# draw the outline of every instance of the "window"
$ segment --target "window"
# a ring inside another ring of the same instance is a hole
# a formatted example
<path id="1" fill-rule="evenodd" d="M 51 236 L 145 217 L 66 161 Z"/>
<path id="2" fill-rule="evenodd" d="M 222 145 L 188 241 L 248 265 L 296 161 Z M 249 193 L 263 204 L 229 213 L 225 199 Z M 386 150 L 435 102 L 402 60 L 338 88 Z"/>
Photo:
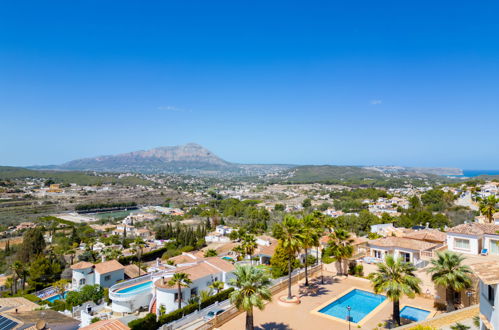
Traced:
<path id="1" fill-rule="evenodd" d="M 109 281 L 111 279 L 111 275 L 107 275 L 104 277 L 104 281 Z"/>
<path id="2" fill-rule="evenodd" d="M 374 257 L 378 259 L 383 259 L 383 251 L 378 250 L 374 250 Z"/>
<path id="3" fill-rule="evenodd" d="M 174 301 L 178 301 L 178 293 L 174 293 Z"/>
<path id="4" fill-rule="evenodd" d="M 469 250 L 470 248 L 470 241 L 469 239 L 465 239 L 455 238 L 454 241 L 454 245 L 456 249 Z"/>
<path id="5" fill-rule="evenodd" d="M 490 285 L 488 285 L 487 298 L 489 303 L 493 306 L 494 306 L 495 290 L 494 286 Z"/>
<path id="6" fill-rule="evenodd" d="M 190 295 L 193 296 L 197 296 L 198 292 L 198 288 L 192 288 L 191 291 Z"/>
<path id="7" fill-rule="evenodd" d="M 408 262 L 410 262 L 411 256 L 411 254 L 410 253 L 400 252 L 400 255 L 403 259 L 403 261 Z"/>
<path id="8" fill-rule="evenodd" d="M 454 300 L 457 304 L 461 304 L 461 293 L 456 291 L 454 291 Z"/>
<path id="9" fill-rule="evenodd" d="M 494 240 L 490 239 L 489 250 L 490 254 L 499 255 L 499 240 Z"/>
<path id="10" fill-rule="evenodd" d="M 86 279 L 81 279 L 80 278 L 79 285 L 85 285 L 86 281 Z"/>

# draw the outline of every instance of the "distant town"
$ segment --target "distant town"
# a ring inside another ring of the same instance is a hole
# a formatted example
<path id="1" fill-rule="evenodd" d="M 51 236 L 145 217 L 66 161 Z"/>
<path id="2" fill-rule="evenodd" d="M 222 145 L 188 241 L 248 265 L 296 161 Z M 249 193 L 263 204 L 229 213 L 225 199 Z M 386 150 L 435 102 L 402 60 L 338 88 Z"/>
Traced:
<path id="1" fill-rule="evenodd" d="M 49 177 L 33 169 L 27 174 L 12 175 L 14 168 L 0 170 L 0 215 L 1 219 L 0 302 L 0 324 L 27 327 L 47 321 L 53 329 L 229 329 L 252 328 L 257 324 L 287 324 L 290 328 L 305 329 L 310 321 L 318 328 L 340 329 L 350 326 L 365 329 L 434 329 L 461 325 L 478 329 L 482 325 L 494 330 L 499 319 L 495 311 L 499 279 L 499 180 L 489 177 L 450 179 L 444 176 L 415 177 L 407 174 L 383 174 L 397 181 L 371 180 L 366 184 L 343 177 L 331 179 L 332 183 L 295 183 L 288 181 L 293 175 L 279 182 L 265 178 L 282 176 L 282 169 L 251 178 L 226 178 L 177 174 L 159 174 L 87 172 L 55 172 Z"/>

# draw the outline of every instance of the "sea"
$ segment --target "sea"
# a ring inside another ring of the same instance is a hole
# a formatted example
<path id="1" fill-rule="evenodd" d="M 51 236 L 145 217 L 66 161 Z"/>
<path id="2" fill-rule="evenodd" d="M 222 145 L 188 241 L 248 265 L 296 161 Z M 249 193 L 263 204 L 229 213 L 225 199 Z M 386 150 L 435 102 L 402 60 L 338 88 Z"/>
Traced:
<path id="1" fill-rule="evenodd" d="M 453 177 L 467 177 L 471 178 L 472 177 L 476 177 L 482 175 L 499 175 L 499 170 L 463 170 L 463 175 L 455 176 Z"/>

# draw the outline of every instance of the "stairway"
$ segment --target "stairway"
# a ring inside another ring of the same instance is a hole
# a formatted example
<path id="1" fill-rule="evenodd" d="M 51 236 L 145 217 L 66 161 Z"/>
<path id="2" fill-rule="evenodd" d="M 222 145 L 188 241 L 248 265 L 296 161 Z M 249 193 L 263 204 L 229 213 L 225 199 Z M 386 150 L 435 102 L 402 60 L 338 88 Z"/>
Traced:
<path id="1" fill-rule="evenodd" d="M 156 297 L 152 298 L 154 299 L 152 304 L 151 304 L 149 312 L 155 314 L 156 314 L 156 306 L 157 302 Z"/>

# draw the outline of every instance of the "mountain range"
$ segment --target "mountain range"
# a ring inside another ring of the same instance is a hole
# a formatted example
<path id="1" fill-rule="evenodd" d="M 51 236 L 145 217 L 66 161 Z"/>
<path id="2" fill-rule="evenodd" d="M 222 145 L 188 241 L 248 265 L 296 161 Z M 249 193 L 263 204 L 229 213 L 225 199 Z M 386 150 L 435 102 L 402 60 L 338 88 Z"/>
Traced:
<path id="1" fill-rule="evenodd" d="M 202 146 L 194 143 L 189 143 L 184 145 L 172 146 L 166 146 L 120 154 L 78 159 L 59 165 L 31 167 L 39 169 L 82 171 L 117 172 L 134 172 L 150 174 L 167 173 L 219 176 L 246 176 L 267 175 L 279 173 L 294 175 L 295 169 L 306 168 L 310 170 L 313 166 L 304 167 L 296 165 L 276 164 L 263 164 L 259 165 L 239 164 L 226 161 Z M 458 175 L 463 173 L 460 169 L 446 168 L 418 168 L 395 166 L 332 166 L 326 165 L 327 172 L 332 175 L 341 172 L 350 173 L 354 172 L 359 175 L 374 176 L 382 174 L 396 174 L 417 175 L 421 174 L 444 175 Z M 323 166 L 321 171 L 325 171 Z"/>

